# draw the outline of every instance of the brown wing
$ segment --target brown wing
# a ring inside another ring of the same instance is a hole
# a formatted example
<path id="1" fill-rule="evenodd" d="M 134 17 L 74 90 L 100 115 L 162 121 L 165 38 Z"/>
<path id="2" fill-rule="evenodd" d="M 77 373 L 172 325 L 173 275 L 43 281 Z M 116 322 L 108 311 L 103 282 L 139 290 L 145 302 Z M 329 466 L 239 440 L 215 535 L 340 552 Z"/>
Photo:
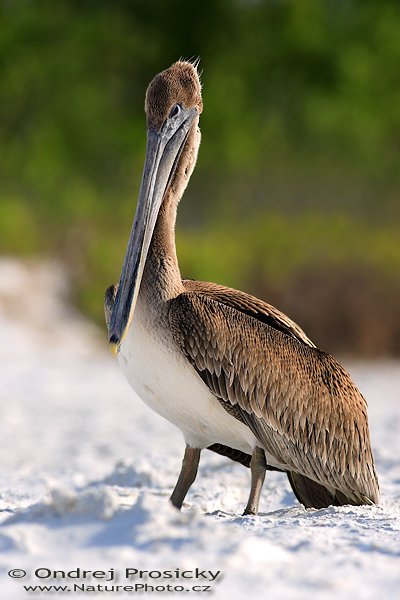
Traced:
<path id="1" fill-rule="evenodd" d="M 286 334 L 296 338 L 311 347 L 315 347 L 313 343 L 299 326 L 286 315 L 271 305 L 247 293 L 210 282 L 205 282 L 187 279 L 182 281 L 184 286 L 188 291 L 194 291 L 205 295 L 221 303 L 236 309 Z M 208 448 L 208 449 L 221 455 L 241 463 L 248 468 L 250 465 L 251 456 L 242 453 L 238 458 L 236 454 L 238 451 L 219 444 L 215 444 Z M 305 492 L 305 486 L 295 485 L 294 478 L 290 476 L 290 472 L 288 472 L 288 479 L 294 493 L 300 502 L 306 506 L 310 506 L 310 494 Z M 314 494 L 314 504 L 321 504 L 318 501 L 320 493 L 317 498 Z M 280 470 L 269 466 L 266 467 L 270 470 Z M 329 498 L 330 502 L 326 506 L 333 503 L 330 495 Z"/>
<path id="2" fill-rule="evenodd" d="M 183 280 L 183 284 L 187 291 L 191 291 L 199 293 L 217 301 L 217 302 L 236 309 L 276 329 L 301 341 L 310 347 L 315 347 L 314 343 L 310 340 L 302 329 L 286 315 L 271 305 L 247 293 L 210 282 L 206 282 L 191 280 Z"/>
<path id="3" fill-rule="evenodd" d="M 350 502 L 358 504 L 379 501 L 379 491 L 370 444 L 365 400 L 352 382 L 348 374 L 331 356 L 301 341 L 226 304 L 221 303 L 199 292 L 194 291 L 181 294 L 171 302 L 169 315 L 171 328 L 175 339 L 199 375 L 212 391 L 227 407 L 234 406 L 264 448 L 289 470 L 327 487 L 333 494 L 336 489 Z"/>

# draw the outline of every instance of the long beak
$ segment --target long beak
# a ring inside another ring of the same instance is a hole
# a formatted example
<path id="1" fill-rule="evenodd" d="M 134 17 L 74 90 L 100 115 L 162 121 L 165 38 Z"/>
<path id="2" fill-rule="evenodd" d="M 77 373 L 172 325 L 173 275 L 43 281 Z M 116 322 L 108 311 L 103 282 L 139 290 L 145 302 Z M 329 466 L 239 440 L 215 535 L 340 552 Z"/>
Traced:
<path id="1" fill-rule="evenodd" d="M 109 330 L 109 339 L 112 352 L 116 354 L 131 324 L 146 260 L 158 214 L 166 191 L 172 178 L 182 150 L 186 141 L 190 128 L 197 113 L 197 109 L 187 109 L 181 108 L 178 118 L 167 118 L 159 132 L 148 128 L 146 155 L 137 209 L 125 256 L 117 294 L 112 312 Z"/>

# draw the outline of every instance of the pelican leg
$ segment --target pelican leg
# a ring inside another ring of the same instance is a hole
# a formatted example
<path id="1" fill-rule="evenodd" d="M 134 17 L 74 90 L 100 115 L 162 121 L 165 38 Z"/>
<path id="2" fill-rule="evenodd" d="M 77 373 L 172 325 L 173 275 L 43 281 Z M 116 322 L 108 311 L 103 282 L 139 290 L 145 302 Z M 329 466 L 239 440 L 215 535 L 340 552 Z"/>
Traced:
<path id="1" fill-rule="evenodd" d="M 265 478 L 265 475 L 267 467 L 264 450 L 257 446 L 253 451 L 250 463 L 251 477 L 251 486 L 249 498 L 245 509 L 243 515 L 257 515 L 258 511 L 260 495 Z"/>
<path id="2" fill-rule="evenodd" d="M 186 446 L 180 474 L 177 482 L 170 498 L 171 503 L 177 508 L 181 509 L 184 500 L 189 489 L 195 480 L 197 473 L 201 450 L 199 449 Z"/>

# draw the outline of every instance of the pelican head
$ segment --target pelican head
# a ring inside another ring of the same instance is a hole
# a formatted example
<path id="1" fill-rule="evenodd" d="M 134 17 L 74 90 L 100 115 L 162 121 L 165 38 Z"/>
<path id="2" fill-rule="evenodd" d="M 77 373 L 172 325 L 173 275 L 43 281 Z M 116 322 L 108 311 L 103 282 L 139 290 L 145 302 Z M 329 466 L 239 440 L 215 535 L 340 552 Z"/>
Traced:
<path id="1" fill-rule="evenodd" d="M 130 326 L 133 316 L 146 260 L 158 214 L 164 200 L 172 194 L 177 201 L 182 194 L 195 164 L 200 138 L 197 125 L 202 108 L 201 87 L 196 65 L 185 61 L 178 61 L 168 69 L 158 74 L 149 85 L 146 93 L 145 108 L 147 119 L 147 141 L 145 161 L 136 213 L 125 256 L 118 288 L 109 326 L 109 339 L 112 352 L 116 354 Z"/>

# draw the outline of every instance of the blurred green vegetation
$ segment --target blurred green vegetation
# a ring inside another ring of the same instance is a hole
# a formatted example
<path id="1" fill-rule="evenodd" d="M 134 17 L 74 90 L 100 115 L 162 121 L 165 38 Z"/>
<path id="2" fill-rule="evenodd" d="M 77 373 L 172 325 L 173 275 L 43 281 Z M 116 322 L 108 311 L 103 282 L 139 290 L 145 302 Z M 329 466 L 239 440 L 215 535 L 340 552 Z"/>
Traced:
<path id="1" fill-rule="evenodd" d="M 200 56 L 205 106 L 201 121 L 203 139 L 198 165 L 180 208 L 177 233 L 182 275 L 243 288 L 278 304 L 305 327 L 312 338 L 333 350 L 400 354 L 400 317 L 398 313 L 400 258 L 400 4 L 394 0 L 202 0 L 113 0 L 0 0 L 0 252 L 24 255 L 52 255 L 68 264 L 74 281 L 74 301 L 96 320 L 101 321 L 104 288 L 117 281 L 134 213 L 145 147 L 144 92 L 153 76 L 179 58 Z M 324 312 L 318 320 L 319 301 L 328 306 L 330 297 L 343 319 L 324 335 Z M 361 298 L 370 297 L 370 312 L 359 310 L 360 300 L 353 294 L 355 285 Z M 371 318 L 380 334 L 363 339 Z M 362 315 L 365 324 L 346 325 Z M 355 333 L 344 337 L 342 329 Z M 321 287 L 328 290 L 322 300 Z"/>

